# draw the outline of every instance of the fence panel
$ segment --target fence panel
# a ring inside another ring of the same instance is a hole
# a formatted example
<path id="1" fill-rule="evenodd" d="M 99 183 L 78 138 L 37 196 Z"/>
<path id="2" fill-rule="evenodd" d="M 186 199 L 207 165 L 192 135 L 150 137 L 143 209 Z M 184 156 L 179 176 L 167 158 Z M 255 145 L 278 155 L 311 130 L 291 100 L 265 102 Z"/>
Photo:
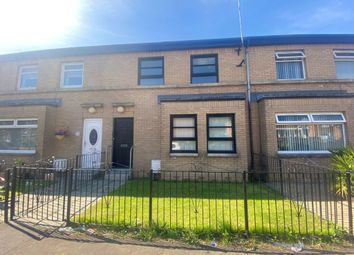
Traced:
<path id="1" fill-rule="evenodd" d="M 110 225 L 128 227 L 147 227 L 153 225 L 163 228 L 176 229 L 189 229 L 195 231 L 224 231 L 241 232 L 249 234 L 270 234 L 279 236 L 288 234 L 311 235 L 331 235 L 343 230 L 353 234 L 353 203 L 351 195 L 353 172 L 341 173 L 322 168 L 269 157 L 255 158 L 256 169 L 252 171 L 175 171 L 163 170 L 158 173 L 147 171 L 113 170 L 106 167 L 81 168 L 83 163 L 79 159 L 75 159 L 76 169 L 68 168 L 72 163 L 66 165 L 66 168 L 50 168 L 16 167 L 11 172 L 11 184 L 8 189 L 11 199 L 11 219 L 25 217 L 43 220 L 76 222 L 81 224 Z"/>
<path id="2" fill-rule="evenodd" d="M 18 218 L 31 218 L 40 220 L 61 221 L 65 218 L 66 180 L 67 182 L 67 171 L 60 171 L 50 168 L 15 167 L 12 171 L 11 184 L 10 190 L 11 196 L 11 219 Z"/>
<path id="3" fill-rule="evenodd" d="M 285 235 L 290 233 L 302 235 L 331 235 L 340 230 L 350 231 L 350 217 L 346 199 L 335 192 L 336 181 L 343 177 L 338 173 L 298 172 L 280 171 L 270 172 L 209 172 L 169 171 L 165 170 L 158 174 L 142 171 L 125 172 L 119 171 L 106 172 L 103 176 L 95 178 L 89 178 L 89 182 L 83 185 L 84 189 L 72 195 L 74 199 L 73 205 L 81 208 L 80 213 L 76 213 L 72 220 L 78 223 L 132 227 L 148 226 L 152 224 L 163 228 L 220 231 L 227 229 L 234 232 L 263 233 L 278 235 Z M 91 173 L 84 173 L 81 178 L 85 179 Z M 93 196 L 90 189 L 100 191 Z M 83 211 L 82 203 L 87 205 Z"/>

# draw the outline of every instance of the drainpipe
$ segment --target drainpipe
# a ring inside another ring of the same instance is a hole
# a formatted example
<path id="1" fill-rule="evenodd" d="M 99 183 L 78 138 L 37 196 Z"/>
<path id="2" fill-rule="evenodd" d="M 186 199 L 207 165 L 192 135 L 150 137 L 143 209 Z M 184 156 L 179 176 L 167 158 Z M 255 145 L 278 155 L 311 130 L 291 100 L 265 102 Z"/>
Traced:
<path id="1" fill-rule="evenodd" d="M 237 0 L 237 12 L 239 20 L 240 37 L 241 41 L 241 48 L 243 48 L 244 56 L 244 60 L 243 58 L 246 68 L 246 78 L 247 84 L 246 91 L 247 110 L 248 114 L 247 115 L 248 121 L 249 143 L 249 150 L 251 157 L 251 163 L 248 170 L 253 170 L 254 166 L 254 157 L 253 152 L 254 154 L 253 143 L 252 121 L 251 106 L 251 91 L 250 72 L 249 61 L 248 48 L 245 43 L 245 41 L 243 35 L 243 25 L 241 11 L 241 5 L 240 0 Z"/>
<path id="2" fill-rule="evenodd" d="M 253 170 L 254 166 L 254 156 L 253 139 L 252 122 L 251 103 L 251 90 L 250 71 L 249 60 L 248 47 L 243 43 L 242 45 L 244 49 L 244 58 L 246 69 L 246 94 L 247 108 L 248 116 L 247 114 L 248 122 L 249 142 L 249 150 L 251 157 L 251 163 L 249 169 L 249 170 Z"/>

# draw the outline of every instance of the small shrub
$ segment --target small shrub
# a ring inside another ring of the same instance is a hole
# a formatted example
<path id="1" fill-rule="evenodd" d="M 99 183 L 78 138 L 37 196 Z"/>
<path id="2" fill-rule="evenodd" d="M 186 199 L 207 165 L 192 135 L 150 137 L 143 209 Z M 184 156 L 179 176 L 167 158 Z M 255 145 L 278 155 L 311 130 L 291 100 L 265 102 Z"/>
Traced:
<path id="1" fill-rule="evenodd" d="M 332 164 L 333 168 L 341 173 L 341 174 L 336 175 L 336 193 L 341 196 L 346 197 L 348 196 L 348 190 L 346 176 L 346 172 L 349 170 L 354 171 L 354 148 L 352 147 L 346 147 L 344 148 L 343 148 L 332 151 Z M 354 186 L 354 174 L 351 174 L 351 182 Z M 354 188 L 352 190 L 352 197 L 354 194 Z"/>

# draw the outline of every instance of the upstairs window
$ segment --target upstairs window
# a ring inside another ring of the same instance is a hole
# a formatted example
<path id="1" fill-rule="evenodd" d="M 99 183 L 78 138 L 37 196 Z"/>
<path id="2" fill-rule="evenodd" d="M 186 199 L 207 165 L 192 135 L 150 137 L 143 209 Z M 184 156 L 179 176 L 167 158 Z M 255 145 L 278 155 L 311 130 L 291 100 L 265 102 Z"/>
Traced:
<path id="1" fill-rule="evenodd" d="M 191 56 L 191 83 L 217 83 L 218 81 L 218 61 L 217 54 L 211 54 L 207 55 L 195 55 Z"/>
<path id="2" fill-rule="evenodd" d="M 335 61 L 336 69 L 336 75 L 337 79 L 354 79 L 354 50 L 337 50 L 333 51 Z"/>
<path id="3" fill-rule="evenodd" d="M 148 58 L 139 58 L 139 85 L 163 85 L 164 83 L 164 58 L 162 57 L 150 57 Z"/>
<path id="4" fill-rule="evenodd" d="M 171 115 L 171 130 L 170 139 L 171 141 L 170 152 L 175 153 L 197 153 L 197 119 L 196 115 Z"/>
<path id="5" fill-rule="evenodd" d="M 345 146 L 345 135 L 344 124 L 346 121 L 344 115 L 341 113 L 307 113 L 303 114 L 276 114 L 276 129 L 277 137 L 278 153 L 329 153 L 330 150 Z"/>
<path id="6" fill-rule="evenodd" d="M 303 52 L 301 51 L 281 51 L 275 53 L 276 67 L 276 71 L 277 79 L 280 80 L 301 80 L 305 79 L 305 69 L 304 62 L 305 56 Z"/>
<path id="7" fill-rule="evenodd" d="M 19 89 L 23 90 L 34 89 L 36 88 L 38 80 L 38 67 L 34 65 L 30 65 L 32 66 L 24 66 L 20 67 L 19 78 Z"/>
<path id="8" fill-rule="evenodd" d="M 83 69 L 84 67 L 83 63 L 68 63 L 62 65 L 61 85 L 64 88 L 79 88 L 83 86 Z"/>
<path id="9" fill-rule="evenodd" d="M 30 154 L 34 154 L 36 151 L 36 137 L 38 125 L 38 119 L 0 119 L 0 153 L 7 153 Z"/>
<path id="10" fill-rule="evenodd" d="M 207 114 L 207 126 L 208 148 L 208 153 L 236 153 L 235 137 L 234 114 Z"/>

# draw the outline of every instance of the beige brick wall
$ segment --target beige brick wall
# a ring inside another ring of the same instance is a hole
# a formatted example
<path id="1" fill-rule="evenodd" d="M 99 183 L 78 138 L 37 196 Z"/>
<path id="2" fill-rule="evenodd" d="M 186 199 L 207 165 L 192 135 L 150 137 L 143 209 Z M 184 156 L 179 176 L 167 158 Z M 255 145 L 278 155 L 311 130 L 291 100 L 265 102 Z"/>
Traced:
<path id="1" fill-rule="evenodd" d="M 48 109 L 42 116 L 31 108 L 20 107 L 29 116 L 45 121 L 46 131 L 44 134 L 45 142 L 42 154 L 39 154 L 37 158 L 49 158 L 54 155 L 58 158 L 71 158 L 82 152 L 82 137 L 84 120 L 88 118 L 102 118 L 103 122 L 103 138 L 102 149 L 111 149 L 112 143 L 113 119 L 117 117 L 134 117 L 134 168 L 148 170 L 152 159 L 157 159 L 161 158 L 160 140 L 161 140 L 160 130 L 161 120 L 160 112 L 162 106 L 158 104 L 157 95 L 196 93 L 229 93 L 237 91 L 241 91 L 241 87 L 237 85 L 234 86 L 226 85 L 224 86 L 212 87 L 208 86 L 202 87 L 164 89 L 166 88 L 121 90 L 83 91 L 65 91 L 54 93 L 33 93 L 27 94 L 25 98 L 63 98 L 63 105 L 59 107 L 43 107 Z M 97 108 L 97 112 L 93 114 L 88 113 L 87 109 L 81 107 L 81 104 L 90 102 L 101 103 L 105 106 L 101 108 Z M 116 102 L 131 102 L 135 105 L 131 107 L 126 107 L 124 113 L 118 113 L 112 104 Z M 57 140 L 54 135 L 56 128 L 61 128 L 68 127 L 69 131 L 69 135 L 62 140 Z M 13 115 L 13 107 L 7 108 L 0 107 L 0 115 L 6 112 L 11 116 Z M 245 113 L 237 109 L 238 117 L 238 121 L 242 121 Z M 224 111 L 221 106 L 218 108 L 220 112 L 230 111 L 230 105 L 225 104 Z M 18 94 L 12 98 L 23 98 L 23 94 Z M 213 105 L 206 104 L 203 111 L 206 112 L 208 107 Z M 244 151 L 241 157 L 246 156 L 246 149 Z M 235 105 L 241 109 L 245 108 L 238 105 L 245 102 Z M 10 98 L 8 96 L 0 97 L 0 99 Z M 181 105 L 189 105 L 189 103 L 181 103 Z M 44 131 L 38 130 L 38 134 Z M 4 157 L 0 154 L 0 159 Z M 233 112 L 237 111 L 233 108 Z M 79 133 L 77 137 L 75 133 Z"/>
<path id="2" fill-rule="evenodd" d="M 33 118 L 38 118 L 37 139 L 36 150 L 36 154 L 30 155 L 5 154 L 0 154 L 0 161 L 5 161 L 8 165 L 8 163 L 12 164 L 15 159 L 19 161 L 28 162 L 32 162 L 43 158 L 44 149 L 47 145 L 48 141 L 45 140 L 47 130 L 46 127 L 46 113 L 50 107 L 42 106 L 29 106 L 25 107 L 0 107 L 0 115 L 2 119 L 10 119 Z"/>
<path id="3" fill-rule="evenodd" d="M 174 103 L 163 103 L 161 106 L 161 150 L 162 168 L 168 170 L 177 171 L 190 170 L 196 167 L 202 169 L 204 171 L 216 171 L 220 172 L 224 171 L 247 170 L 248 164 L 247 160 L 248 150 L 246 133 L 245 112 L 245 101 L 241 100 L 242 101 L 221 101 L 199 102 L 194 102 L 182 103 L 178 102 Z M 235 113 L 236 145 L 237 154 L 230 156 L 213 156 L 207 153 L 207 130 L 206 115 L 210 113 Z M 197 114 L 198 151 L 198 156 L 174 156 L 174 154 L 170 154 L 170 114 Z"/>
<path id="4" fill-rule="evenodd" d="M 165 103 L 158 105 L 157 100 L 158 95 L 175 94 L 220 93 L 245 92 L 245 67 L 236 67 L 242 61 L 243 55 L 238 56 L 234 48 L 180 51 L 128 53 L 59 58 L 48 58 L 17 61 L 0 62 L 0 99 L 45 98 L 63 98 L 63 105 L 59 107 L 0 107 L 0 118 L 10 116 L 14 118 L 19 115 L 39 118 L 42 124 L 38 131 L 44 135 L 39 141 L 37 158 L 45 158 L 54 155 L 61 158 L 69 158 L 81 152 L 83 123 L 85 118 L 103 118 L 103 149 L 112 147 L 113 117 L 134 117 L 134 165 L 136 169 L 150 169 L 150 159 L 162 159 L 167 169 L 182 162 L 203 161 L 212 164 L 223 165 L 231 170 L 235 165 L 240 169 L 245 169 L 249 165 L 247 152 L 249 147 L 245 101 Z M 354 92 L 354 83 L 350 81 L 335 81 L 335 67 L 332 53 L 332 49 L 354 49 L 354 45 L 287 45 L 249 48 L 252 86 L 252 92 L 290 90 L 316 90 L 341 89 Z M 211 158 L 206 155 L 206 134 L 200 142 L 198 158 L 170 157 L 166 131 L 169 135 L 169 127 L 165 120 L 170 113 L 184 114 L 193 112 L 198 114 L 198 129 L 200 138 L 205 130 L 205 113 L 217 112 L 224 113 L 231 112 L 236 113 L 236 131 L 238 155 L 234 158 Z M 348 112 L 348 142 L 353 144 L 353 98 L 346 99 L 315 99 L 268 100 L 252 106 L 253 137 L 254 151 L 274 154 L 276 147 L 274 116 L 275 111 L 339 111 Z M 276 81 L 274 50 L 304 49 L 306 56 L 307 81 L 285 82 Z M 190 84 L 190 54 L 217 53 L 219 62 L 219 84 Z M 138 57 L 165 56 L 165 86 L 143 87 L 137 85 L 138 69 Z M 84 62 L 84 86 L 80 89 L 60 89 L 61 64 L 67 62 Z M 17 91 L 19 66 L 27 64 L 39 64 L 39 80 L 36 91 Z M 90 102 L 103 103 L 104 108 L 98 108 L 96 114 L 90 114 L 79 105 Z M 54 138 L 54 130 L 59 127 L 68 127 L 70 132 L 68 137 L 61 141 Z M 111 105 L 115 102 L 134 102 L 134 107 L 127 107 L 125 113 L 118 113 Z M 0 160 L 6 157 L 0 154 Z"/>
<path id="5" fill-rule="evenodd" d="M 164 56 L 165 64 L 165 86 L 189 86 L 190 82 L 190 56 L 194 54 L 204 54 L 217 53 L 219 66 L 219 80 L 221 84 L 238 84 L 244 81 L 244 68 L 236 67 L 242 60 L 242 56 L 238 56 L 234 49 L 229 48 L 223 49 L 214 49 L 179 51 L 155 52 L 143 52 L 120 54 L 114 54 L 87 56 L 70 57 L 62 58 L 36 59 L 23 61 L 5 62 L 0 62 L 0 92 L 13 92 L 17 90 L 19 68 L 23 65 L 32 64 L 37 64 L 39 68 L 38 83 L 36 92 L 61 90 L 60 83 L 61 67 L 62 63 L 79 62 L 84 62 L 84 82 L 83 89 L 134 89 L 139 88 L 138 83 L 138 57 Z"/>
<path id="6" fill-rule="evenodd" d="M 263 100 L 259 105 L 259 114 L 260 112 L 259 126 L 262 148 L 263 153 L 274 156 L 277 155 L 277 148 L 276 127 L 275 114 L 280 113 L 300 113 L 323 112 L 342 112 L 346 118 L 345 128 L 347 145 L 354 145 L 354 100 L 351 98 L 338 99 L 318 98 L 316 99 L 281 99 Z M 316 162 L 321 162 L 325 164 L 329 163 L 327 159 L 312 157 L 310 160 L 307 156 L 305 159 Z"/>
<path id="7" fill-rule="evenodd" d="M 306 56 L 305 60 L 306 78 L 308 80 L 319 80 L 336 79 L 335 66 L 333 55 L 333 49 L 354 49 L 354 45 L 326 44 L 322 44 L 318 45 L 286 45 L 274 46 L 252 47 L 249 50 L 251 73 L 251 80 L 255 83 L 265 83 L 274 82 L 276 78 L 275 51 L 280 50 L 303 50 Z"/>

